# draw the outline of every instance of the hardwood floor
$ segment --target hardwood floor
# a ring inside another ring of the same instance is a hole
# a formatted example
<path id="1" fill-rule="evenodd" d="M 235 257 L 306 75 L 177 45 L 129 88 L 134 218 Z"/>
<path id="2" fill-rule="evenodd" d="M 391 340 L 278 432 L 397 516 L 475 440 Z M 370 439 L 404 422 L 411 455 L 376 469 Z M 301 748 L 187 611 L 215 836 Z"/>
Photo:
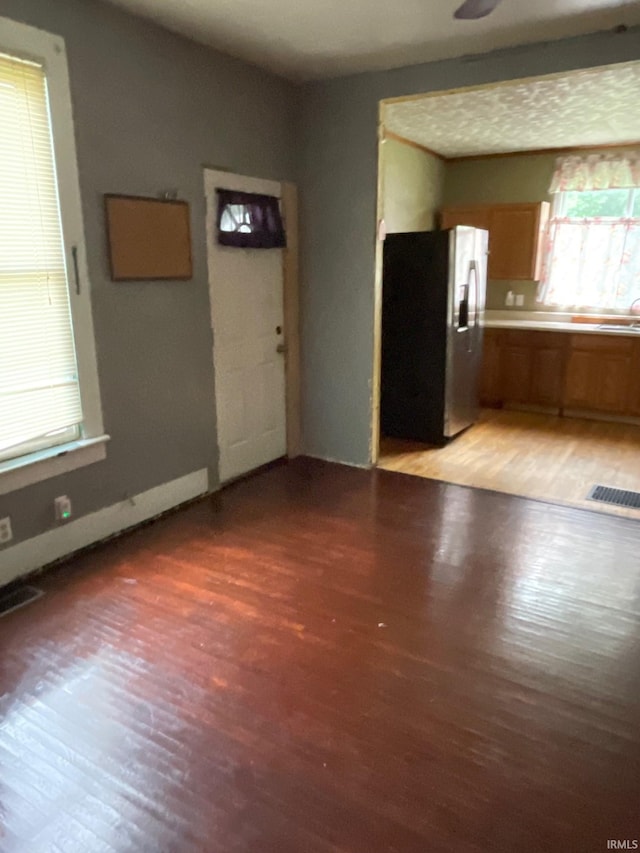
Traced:
<path id="1" fill-rule="evenodd" d="M 605 513 L 640 519 L 640 511 L 590 501 L 585 498 L 594 484 L 601 484 L 640 492 L 640 426 L 504 410 L 484 409 L 478 423 L 443 448 L 432 448 L 423 444 L 392 439 L 381 439 L 379 468 L 536 499 L 565 504 Z"/>
<path id="2" fill-rule="evenodd" d="M 4 853 L 125 853 L 445 853 L 607 850 L 607 839 L 640 839 L 640 528 L 632 522 L 381 471 L 364 471 L 301 459 L 232 486 L 223 493 L 64 564 L 41 579 L 46 596 L 0 620 L 0 850 Z"/>

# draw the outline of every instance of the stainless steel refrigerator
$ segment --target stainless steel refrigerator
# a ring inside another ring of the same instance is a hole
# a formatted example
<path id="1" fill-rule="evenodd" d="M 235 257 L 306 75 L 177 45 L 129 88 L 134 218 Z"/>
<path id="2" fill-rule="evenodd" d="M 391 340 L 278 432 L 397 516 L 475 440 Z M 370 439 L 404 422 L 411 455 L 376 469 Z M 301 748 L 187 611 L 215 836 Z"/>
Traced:
<path id="1" fill-rule="evenodd" d="M 383 265 L 381 398 L 381 432 L 383 436 L 413 439 L 434 444 L 443 444 L 476 421 L 479 409 L 478 392 L 482 352 L 488 245 L 488 231 L 459 225 L 443 231 L 388 234 L 384 242 Z"/>

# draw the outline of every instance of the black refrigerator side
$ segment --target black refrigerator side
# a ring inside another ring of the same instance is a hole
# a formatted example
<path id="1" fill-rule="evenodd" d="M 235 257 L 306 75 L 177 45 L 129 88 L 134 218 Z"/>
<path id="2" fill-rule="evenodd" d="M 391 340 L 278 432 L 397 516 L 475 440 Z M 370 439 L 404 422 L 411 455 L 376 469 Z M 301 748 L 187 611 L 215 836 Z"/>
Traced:
<path id="1" fill-rule="evenodd" d="M 442 443 L 445 408 L 449 239 L 449 231 L 388 234 L 384 243 L 383 266 L 381 377 L 381 432 L 383 436 L 403 438 L 435 443 Z"/>

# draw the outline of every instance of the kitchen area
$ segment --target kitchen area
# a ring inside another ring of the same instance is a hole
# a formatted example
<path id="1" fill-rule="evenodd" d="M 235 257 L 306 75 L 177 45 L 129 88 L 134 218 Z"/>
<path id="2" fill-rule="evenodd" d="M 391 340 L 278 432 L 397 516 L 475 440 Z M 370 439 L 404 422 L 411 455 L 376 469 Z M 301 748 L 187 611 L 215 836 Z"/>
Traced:
<path id="1" fill-rule="evenodd" d="M 640 81 L 636 62 L 607 68 L 391 102 L 383 107 L 379 217 L 387 235 L 471 227 L 488 233 L 484 304 L 479 306 L 482 331 L 476 373 L 468 381 L 475 385 L 477 412 L 472 424 L 443 441 L 426 441 L 385 428 L 383 389 L 378 466 L 394 471 L 639 518 L 640 504 L 626 493 L 640 491 L 640 142 L 640 122 L 630 106 Z M 382 280 L 382 382 L 384 387 L 385 298 Z M 473 117 L 471 138 L 465 135 L 464 115 Z"/>

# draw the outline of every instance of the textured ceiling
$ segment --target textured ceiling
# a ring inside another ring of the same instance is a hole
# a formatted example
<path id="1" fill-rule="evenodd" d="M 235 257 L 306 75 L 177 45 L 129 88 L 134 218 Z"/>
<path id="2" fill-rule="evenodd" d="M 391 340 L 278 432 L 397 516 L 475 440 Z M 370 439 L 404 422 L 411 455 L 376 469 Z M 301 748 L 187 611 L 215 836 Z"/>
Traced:
<path id="1" fill-rule="evenodd" d="M 386 129 L 418 143 L 446 157 L 456 157 L 469 155 L 630 142 L 640 141 L 640 61 L 529 80 L 509 83 L 387 104 L 385 108 L 383 122 Z"/>
<path id="2" fill-rule="evenodd" d="M 304 0 L 110 0 L 117 4 L 187 36 L 294 79 L 307 79 L 407 65 L 525 43 L 560 38 L 609 28 L 623 23 L 629 26 L 640 23 L 640 0 L 503 0 L 494 13 L 479 21 L 457 21 L 451 15 L 462 0 L 324 0 L 312 3 Z"/>

